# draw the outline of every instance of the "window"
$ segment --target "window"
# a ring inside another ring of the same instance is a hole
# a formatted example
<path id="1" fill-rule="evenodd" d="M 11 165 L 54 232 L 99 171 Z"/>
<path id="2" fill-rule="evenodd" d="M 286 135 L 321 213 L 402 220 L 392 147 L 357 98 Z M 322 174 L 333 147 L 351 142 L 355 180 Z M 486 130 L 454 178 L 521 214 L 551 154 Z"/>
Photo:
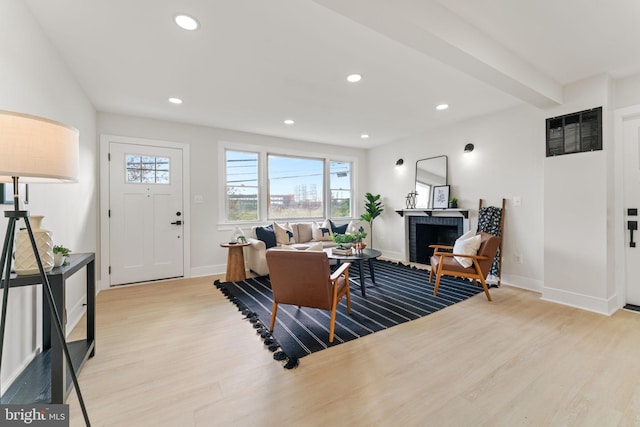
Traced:
<path id="1" fill-rule="evenodd" d="M 352 216 L 352 208 L 351 203 L 352 199 L 351 180 L 351 162 L 330 161 L 330 187 L 331 195 L 330 210 L 332 218 L 347 218 Z"/>
<path id="2" fill-rule="evenodd" d="M 2 204 L 13 204 L 13 185 L 11 184 L 0 184 L 0 200 Z"/>
<path id="3" fill-rule="evenodd" d="M 135 183 L 170 184 L 170 169 L 169 158 L 130 154 L 126 154 L 126 177 L 127 183 Z"/>
<path id="4" fill-rule="evenodd" d="M 258 199 L 259 195 L 258 174 L 258 153 L 245 152 L 226 150 L 226 217 L 228 221 L 249 221 L 258 219 Z"/>
<path id="5" fill-rule="evenodd" d="M 315 159 L 279 156 L 269 154 L 268 159 L 268 189 L 269 193 L 268 216 L 272 219 L 301 218 L 319 218 L 324 216 L 323 178 L 324 160 Z"/>
<path id="6" fill-rule="evenodd" d="M 6 184 L 0 184 L 0 204 L 14 204 L 14 189 L 13 184 L 8 183 Z M 28 184 L 19 184 L 19 189 L 20 201 L 25 204 L 29 204 L 29 188 Z"/>
<path id="7" fill-rule="evenodd" d="M 353 196 L 354 192 L 354 160 L 337 160 L 321 154 L 268 152 L 267 147 L 225 144 L 220 146 L 220 182 L 226 187 L 221 192 L 220 215 L 224 217 L 225 222 L 253 222 L 332 218 L 347 219 L 354 216 Z"/>

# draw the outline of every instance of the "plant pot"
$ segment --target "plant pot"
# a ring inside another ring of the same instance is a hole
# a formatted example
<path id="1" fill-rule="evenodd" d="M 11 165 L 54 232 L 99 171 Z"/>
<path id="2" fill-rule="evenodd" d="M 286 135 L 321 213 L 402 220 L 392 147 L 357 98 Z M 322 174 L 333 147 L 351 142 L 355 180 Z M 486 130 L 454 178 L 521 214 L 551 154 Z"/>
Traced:
<path id="1" fill-rule="evenodd" d="M 62 253 L 54 253 L 54 267 L 59 267 L 63 265 L 66 259 L 66 255 L 65 257 Z"/>
<path id="2" fill-rule="evenodd" d="M 457 202 L 450 202 L 448 206 L 453 209 L 458 207 L 458 206 Z"/>

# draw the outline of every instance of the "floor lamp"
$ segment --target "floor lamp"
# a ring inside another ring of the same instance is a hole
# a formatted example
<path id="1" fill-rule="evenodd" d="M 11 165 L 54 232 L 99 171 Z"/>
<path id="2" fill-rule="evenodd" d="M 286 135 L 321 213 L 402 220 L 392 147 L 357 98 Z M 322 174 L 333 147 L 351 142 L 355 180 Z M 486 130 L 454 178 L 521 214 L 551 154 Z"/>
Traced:
<path id="1" fill-rule="evenodd" d="M 60 123 L 34 116 L 4 111 L 0 111 L 0 181 L 13 183 L 14 195 L 14 210 L 5 211 L 5 216 L 8 220 L 0 262 L 3 269 L 4 287 L 0 325 L 0 372 L 1 372 L 12 262 L 13 247 L 17 221 L 23 219 L 30 239 L 47 301 L 58 338 L 61 343 L 86 424 L 90 424 L 75 372 L 73 367 L 61 321 L 61 317 L 56 308 L 50 284 L 39 255 L 36 243 L 29 219 L 29 212 L 19 208 L 19 182 L 31 183 L 72 182 L 77 181 L 79 149 L 78 131 Z"/>

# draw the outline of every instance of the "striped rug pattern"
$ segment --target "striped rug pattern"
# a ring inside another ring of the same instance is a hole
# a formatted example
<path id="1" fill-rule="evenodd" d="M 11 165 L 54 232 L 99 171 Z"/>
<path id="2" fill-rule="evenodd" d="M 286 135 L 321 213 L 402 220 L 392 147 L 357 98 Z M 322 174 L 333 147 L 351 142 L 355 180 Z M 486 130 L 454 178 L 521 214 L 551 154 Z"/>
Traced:
<path id="1" fill-rule="evenodd" d="M 475 286 L 468 280 L 446 277 L 442 277 L 438 297 L 433 297 L 433 285 L 428 282 L 428 271 L 390 262 L 374 260 L 375 285 L 366 278 L 366 299 L 361 296 L 359 279 L 351 280 L 351 315 L 346 313 L 346 298 L 342 299 L 337 311 L 334 342 L 328 342 L 330 315 L 329 311 L 280 304 L 273 333 L 268 332 L 273 300 L 268 276 L 251 278 L 241 282 L 221 282 L 216 280 L 214 284 L 226 295 L 253 324 L 277 360 L 286 360 L 285 368 L 297 367 L 298 359 L 307 355 L 399 324 L 419 318 L 466 299 L 482 291 L 481 287 Z M 357 270 L 351 267 L 352 277 L 357 275 Z"/>

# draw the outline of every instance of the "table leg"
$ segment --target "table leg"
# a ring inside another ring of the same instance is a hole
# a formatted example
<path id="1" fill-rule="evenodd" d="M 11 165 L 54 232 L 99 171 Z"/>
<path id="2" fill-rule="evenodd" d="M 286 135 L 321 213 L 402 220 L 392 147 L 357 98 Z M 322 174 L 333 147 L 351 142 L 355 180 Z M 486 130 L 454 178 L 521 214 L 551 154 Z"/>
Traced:
<path id="1" fill-rule="evenodd" d="M 67 367 L 64 355 L 63 344 L 60 340 L 55 330 L 54 322 L 56 322 L 54 312 L 50 311 L 52 318 L 50 323 L 52 328 L 51 333 L 51 348 L 50 352 L 51 368 L 51 403 L 60 404 L 64 403 L 66 391 L 66 377 Z M 65 291 L 64 281 L 61 275 L 49 276 L 49 282 L 53 296 L 53 301 L 57 311 L 60 316 L 61 327 L 64 335 L 66 328 Z M 42 304 L 48 304 L 46 299 Z"/>
<path id="2" fill-rule="evenodd" d="M 86 335 L 87 341 L 94 344 L 93 348 L 88 357 L 94 357 L 95 353 L 95 261 L 92 261 L 86 265 L 86 298 L 87 308 L 86 312 L 87 320 L 87 331 Z"/>
<path id="3" fill-rule="evenodd" d="M 375 286 L 375 280 L 373 263 L 373 259 L 371 258 L 369 259 L 368 260 L 369 268 L 372 281 L 372 282 Z"/>
<path id="4" fill-rule="evenodd" d="M 361 291 L 362 297 L 366 297 L 365 292 L 366 287 L 365 286 L 365 277 L 363 273 L 362 264 L 362 263 L 361 259 L 358 263 L 359 272 L 360 280 Z"/>
<path id="5" fill-rule="evenodd" d="M 226 281 L 231 282 L 242 281 L 246 279 L 245 267 L 244 262 L 243 249 L 241 245 L 236 247 L 228 247 L 228 256 L 226 274 Z"/>

